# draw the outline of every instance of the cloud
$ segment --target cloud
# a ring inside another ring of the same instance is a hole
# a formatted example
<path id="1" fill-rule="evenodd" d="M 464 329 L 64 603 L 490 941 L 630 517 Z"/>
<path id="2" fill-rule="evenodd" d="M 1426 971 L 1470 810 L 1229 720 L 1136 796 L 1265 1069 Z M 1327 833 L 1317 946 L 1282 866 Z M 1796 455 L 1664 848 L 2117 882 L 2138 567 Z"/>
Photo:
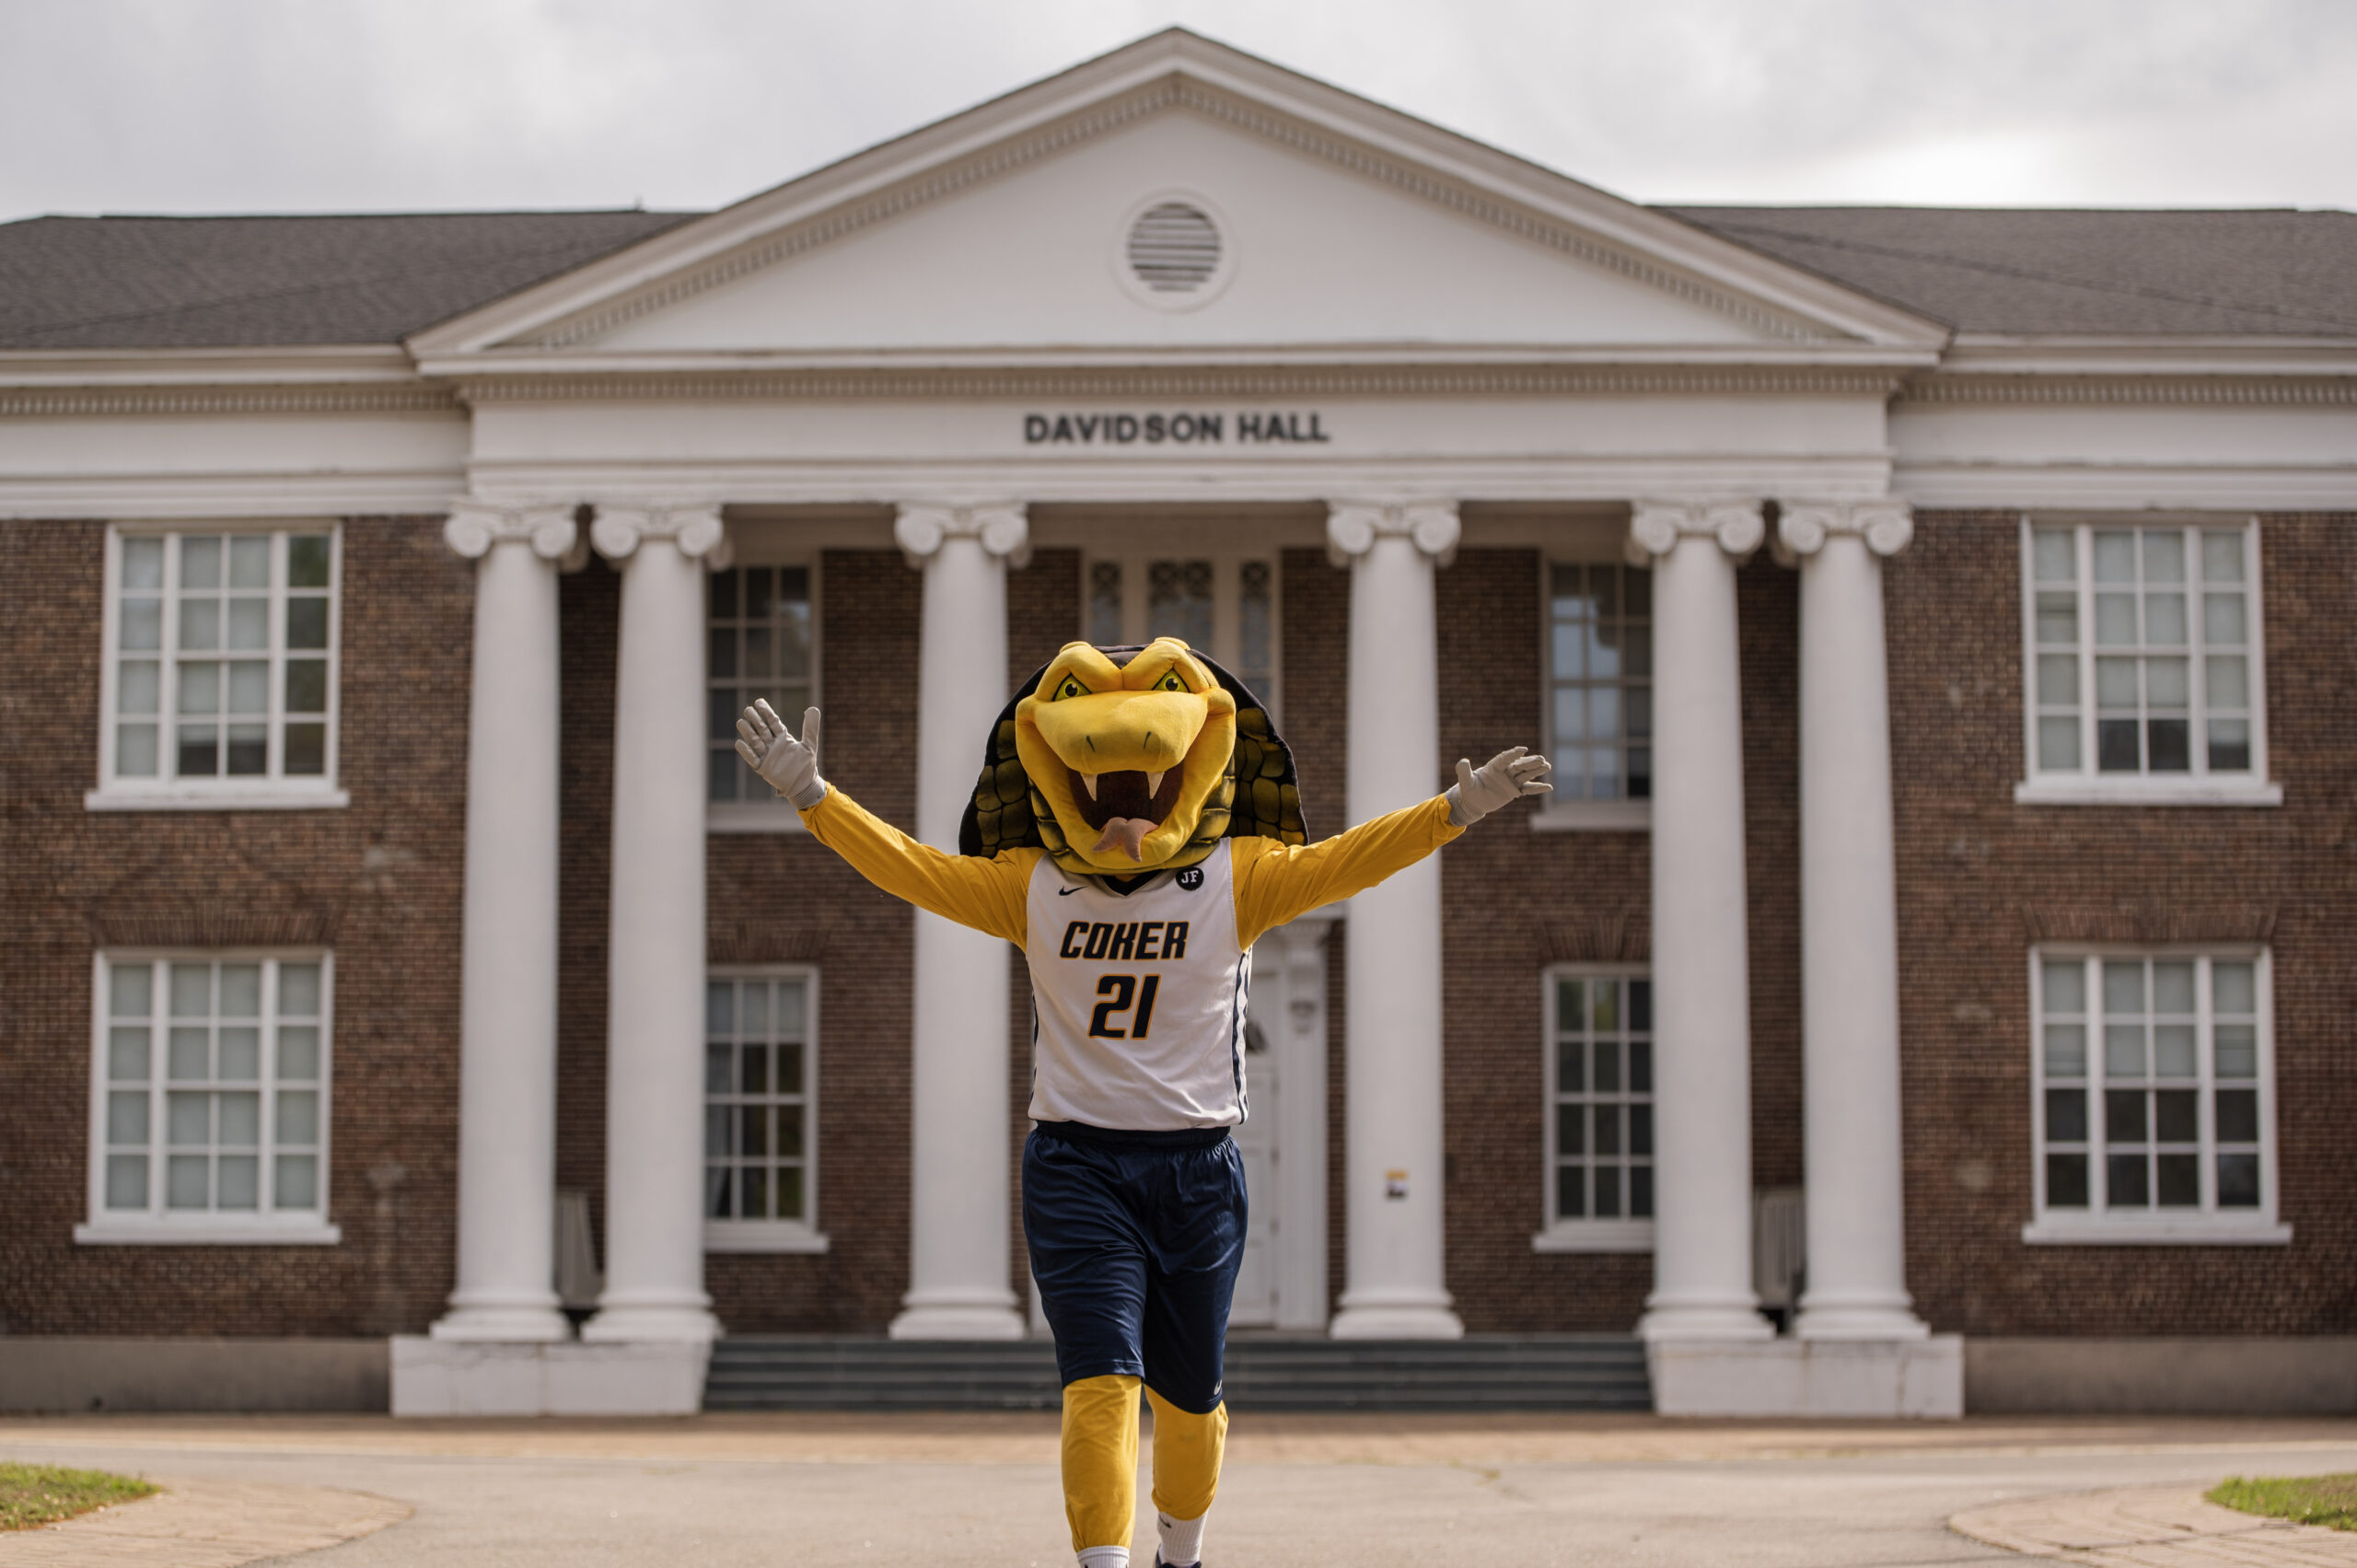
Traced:
<path id="1" fill-rule="evenodd" d="M 2357 205 L 2357 6 L 2330 0 L 1971 0 L 1932 6 L 1869 0 L 1032 0 L 993 6 L 938 0 L 9 0 L 0 26 L 0 212 L 321 210 L 721 204 L 1176 21 L 1639 200 Z"/>

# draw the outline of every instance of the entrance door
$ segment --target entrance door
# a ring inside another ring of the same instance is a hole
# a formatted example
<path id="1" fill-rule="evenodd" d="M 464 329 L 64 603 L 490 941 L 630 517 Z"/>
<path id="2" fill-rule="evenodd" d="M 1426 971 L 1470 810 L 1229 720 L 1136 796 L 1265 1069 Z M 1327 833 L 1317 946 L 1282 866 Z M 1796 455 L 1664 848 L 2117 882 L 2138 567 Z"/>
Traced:
<path id="1" fill-rule="evenodd" d="M 1247 1023 L 1246 1068 L 1250 1116 L 1237 1131 L 1237 1141 L 1246 1175 L 1250 1213 L 1244 1256 L 1238 1273 L 1230 1321 L 1239 1327 L 1271 1327 L 1276 1322 L 1276 1262 L 1282 1204 L 1277 1170 L 1281 1072 L 1276 1052 L 1270 1050 L 1267 1036 L 1257 1020 Z"/>

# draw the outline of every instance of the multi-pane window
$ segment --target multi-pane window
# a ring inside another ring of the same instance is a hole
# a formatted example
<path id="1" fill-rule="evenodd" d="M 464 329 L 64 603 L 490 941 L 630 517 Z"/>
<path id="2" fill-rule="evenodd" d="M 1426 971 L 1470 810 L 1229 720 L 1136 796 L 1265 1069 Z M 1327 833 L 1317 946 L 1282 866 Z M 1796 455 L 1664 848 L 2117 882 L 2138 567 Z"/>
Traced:
<path id="1" fill-rule="evenodd" d="M 815 1214 L 815 1031 L 812 1026 L 817 976 L 809 971 L 715 972 L 707 979 L 704 1214 L 708 1222 L 785 1222 L 808 1227 Z"/>
<path id="2" fill-rule="evenodd" d="M 2031 527 L 2028 682 L 2034 774 L 2110 778 L 2251 780 L 2263 772 L 2255 533 L 2251 527 Z"/>
<path id="3" fill-rule="evenodd" d="M 328 783 L 334 772 L 337 673 L 338 536 L 332 531 L 124 532 L 111 536 L 111 643 L 106 667 L 107 731 L 102 740 L 104 779 L 130 793 L 146 785 L 219 787 L 241 782 Z"/>
<path id="4" fill-rule="evenodd" d="M 99 960 L 92 1230 L 103 1232 L 110 1222 L 180 1224 L 201 1231 L 242 1219 L 258 1226 L 324 1220 L 331 1009 L 329 962 L 323 954 L 238 957 L 109 955 Z"/>
<path id="5" fill-rule="evenodd" d="M 761 698 L 798 732 L 805 710 L 816 701 L 816 656 L 811 567 L 797 565 L 746 565 L 714 573 L 709 579 L 707 678 L 708 685 L 708 802 L 770 802 L 775 793 L 743 763 L 734 749 L 739 712 Z"/>
<path id="6" fill-rule="evenodd" d="M 1649 571 L 1616 563 L 1555 563 L 1550 568 L 1549 731 L 1556 798 L 1562 801 L 1649 799 L 1653 772 L 1652 658 Z"/>
<path id="7" fill-rule="evenodd" d="M 2252 955 L 2048 954 L 2036 964 L 2038 1167 L 2040 1214 L 2154 1219 L 2195 1215 L 2259 1219 L 2273 1211 L 2265 958 Z"/>
<path id="8" fill-rule="evenodd" d="M 1547 1077 L 1549 1098 L 1548 1154 L 1550 1219 L 1553 1223 L 1650 1219 L 1654 1214 L 1654 1094 L 1650 981 L 1639 975 L 1558 972 L 1549 984 Z"/>
<path id="9" fill-rule="evenodd" d="M 1176 636 L 1226 668 L 1274 711 L 1277 704 L 1277 575 L 1274 562 L 1265 557 L 1216 556 L 1190 558 L 1096 558 L 1088 562 L 1084 578 L 1083 624 L 1086 640 L 1102 646 L 1138 645 L 1162 635 Z"/>

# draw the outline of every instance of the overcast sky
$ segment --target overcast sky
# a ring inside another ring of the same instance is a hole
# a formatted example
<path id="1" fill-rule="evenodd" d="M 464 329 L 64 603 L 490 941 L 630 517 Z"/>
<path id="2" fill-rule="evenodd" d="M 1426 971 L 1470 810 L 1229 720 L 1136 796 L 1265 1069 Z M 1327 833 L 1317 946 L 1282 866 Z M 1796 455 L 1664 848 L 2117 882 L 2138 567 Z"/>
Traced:
<path id="1" fill-rule="evenodd" d="M 2287 205 L 2357 207 L 2357 0 L 0 0 L 0 219 L 43 213 L 217 212 L 719 205 L 1176 22 L 1637 200 L 1955 204 Z"/>

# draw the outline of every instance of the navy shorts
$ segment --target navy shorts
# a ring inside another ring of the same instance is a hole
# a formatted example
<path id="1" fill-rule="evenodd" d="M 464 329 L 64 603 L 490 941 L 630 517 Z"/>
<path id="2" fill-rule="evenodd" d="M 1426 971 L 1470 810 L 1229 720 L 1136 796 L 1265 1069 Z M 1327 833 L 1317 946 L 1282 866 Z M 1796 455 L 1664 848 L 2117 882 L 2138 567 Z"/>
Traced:
<path id="1" fill-rule="evenodd" d="M 1055 1345 L 1062 1382 L 1109 1375 L 1135 1376 L 1168 1403 L 1193 1413 L 1209 1413 L 1221 1404 L 1225 1336 L 1247 1231 L 1248 1200 L 1241 1156 L 1232 1138 L 1217 1129 L 1178 1144 L 1126 1141 L 1120 1134 L 1070 1132 L 1039 1123 L 1027 1140 L 1023 1164 L 1023 1215 L 1030 1263 Z"/>

